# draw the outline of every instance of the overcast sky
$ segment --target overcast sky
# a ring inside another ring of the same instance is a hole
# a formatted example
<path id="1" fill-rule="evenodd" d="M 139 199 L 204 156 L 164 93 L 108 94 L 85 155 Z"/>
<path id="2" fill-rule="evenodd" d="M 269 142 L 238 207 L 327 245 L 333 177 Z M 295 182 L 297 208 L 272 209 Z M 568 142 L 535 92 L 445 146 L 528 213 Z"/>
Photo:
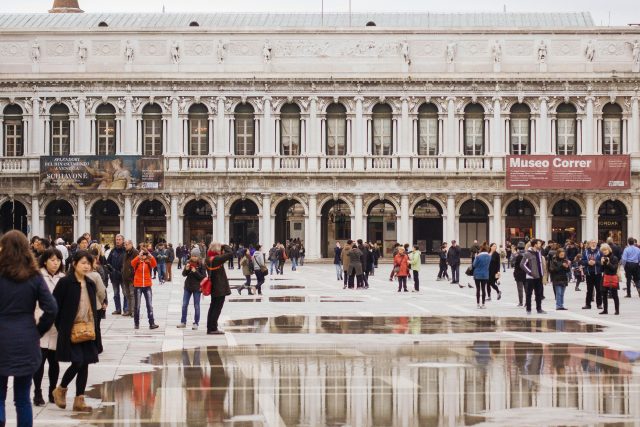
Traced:
<path id="1" fill-rule="evenodd" d="M 509 0 L 480 2 L 476 0 L 429 1 L 423 0 L 352 0 L 352 8 L 353 12 L 370 11 L 473 12 L 501 12 L 506 5 L 507 12 L 546 12 L 589 11 L 598 25 L 626 25 L 630 23 L 640 23 L 640 0 Z M 239 1 L 215 0 L 80 0 L 80 7 L 87 12 L 161 12 L 164 5 L 168 12 L 320 12 L 322 0 L 245 0 Z M 0 0 L 0 12 L 47 12 L 54 0 L 22 0 L 16 1 Z M 325 12 L 347 12 L 349 0 L 324 0 Z"/>

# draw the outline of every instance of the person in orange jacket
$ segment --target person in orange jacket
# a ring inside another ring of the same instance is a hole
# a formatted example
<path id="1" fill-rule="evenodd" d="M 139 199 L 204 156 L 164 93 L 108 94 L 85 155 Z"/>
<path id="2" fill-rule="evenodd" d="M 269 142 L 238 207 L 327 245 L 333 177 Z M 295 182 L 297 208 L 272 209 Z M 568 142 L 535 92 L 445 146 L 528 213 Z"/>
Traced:
<path id="1" fill-rule="evenodd" d="M 407 287 L 407 278 L 409 274 L 409 260 L 407 255 L 403 247 L 399 247 L 397 253 L 394 258 L 394 271 L 398 279 L 398 292 L 405 291 L 403 292 L 408 292 Z"/>
<path id="2" fill-rule="evenodd" d="M 152 302 L 152 277 L 153 269 L 157 267 L 157 262 L 147 249 L 142 249 L 139 255 L 130 262 L 134 272 L 134 317 L 135 329 L 139 329 L 140 311 L 140 307 L 142 295 L 144 295 L 145 299 L 150 329 L 155 329 L 159 327 L 154 321 Z"/>

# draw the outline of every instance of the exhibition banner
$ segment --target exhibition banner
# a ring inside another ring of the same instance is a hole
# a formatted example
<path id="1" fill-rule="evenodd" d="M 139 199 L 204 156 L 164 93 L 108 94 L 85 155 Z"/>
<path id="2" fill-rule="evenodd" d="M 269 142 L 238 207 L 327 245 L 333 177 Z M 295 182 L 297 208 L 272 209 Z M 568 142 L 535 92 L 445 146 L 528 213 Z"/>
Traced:
<path id="1" fill-rule="evenodd" d="M 569 156 L 537 155 L 508 155 L 506 161 L 506 187 L 510 190 L 544 189 L 555 190 L 570 190 L 574 189 L 587 190 L 621 190 L 630 188 L 631 171 L 629 155 L 591 155 Z"/>
<path id="2" fill-rule="evenodd" d="M 127 156 L 45 156 L 40 158 L 40 185 L 42 190 L 94 190 L 117 191 L 136 189 L 163 189 L 163 157 Z"/>

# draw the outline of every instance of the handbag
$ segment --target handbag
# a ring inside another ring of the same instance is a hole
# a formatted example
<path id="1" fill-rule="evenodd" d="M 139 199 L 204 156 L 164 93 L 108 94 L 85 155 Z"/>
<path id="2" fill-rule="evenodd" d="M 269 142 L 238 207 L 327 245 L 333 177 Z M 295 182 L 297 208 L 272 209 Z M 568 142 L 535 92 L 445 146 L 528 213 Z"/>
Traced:
<path id="1" fill-rule="evenodd" d="M 603 277 L 603 281 L 602 286 L 606 288 L 617 289 L 618 289 L 619 283 L 619 279 L 617 275 L 613 275 L 605 274 Z"/>
<path id="2" fill-rule="evenodd" d="M 88 320 L 84 321 L 74 322 L 71 331 L 71 344 L 77 344 L 89 341 L 92 341 L 96 339 L 95 324 L 91 307 L 88 313 Z"/>
<path id="3" fill-rule="evenodd" d="M 472 265 L 468 267 L 465 272 L 465 275 L 469 276 L 473 276 L 474 272 L 474 268 Z"/>
<path id="4" fill-rule="evenodd" d="M 209 277 L 205 277 L 200 283 L 200 285 L 201 291 L 204 296 L 208 296 L 211 295 L 212 286 L 211 281 Z"/>

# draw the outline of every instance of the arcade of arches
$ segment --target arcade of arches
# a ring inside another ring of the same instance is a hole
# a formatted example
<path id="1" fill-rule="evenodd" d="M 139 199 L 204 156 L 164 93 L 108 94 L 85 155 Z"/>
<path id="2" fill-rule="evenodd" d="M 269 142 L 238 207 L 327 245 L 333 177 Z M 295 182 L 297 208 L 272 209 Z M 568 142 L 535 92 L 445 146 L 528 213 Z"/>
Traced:
<path id="1" fill-rule="evenodd" d="M 220 240 L 234 243 L 270 245 L 274 242 L 297 238 L 304 241 L 308 258 L 332 257 L 336 241 L 360 238 L 379 244 L 383 256 L 389 256 L 396 241 L 414 243 L 426 254 L 435 254 L 444 241 L 457 240 L 466 256 L 474 240 L 515 243 L 536 237 L 563 243 L 569 240 L 605 240 L 610 237 L 622 244 L 634 230 L 640 232 L 640 215 L 633 216 L 633 204 L 638 205 L 636 212 L 640 212 L 640 196 L 611 199 L 594 195 L 561 196 L 523 194 L 508 198 L 499 194 L 445 194 L 421 196 L 401 194 L 371 195 L 347 194 L 335 196 L 306 194 L 299 197 L 263 193 L 240 195 L 201 195 L 194 198 L 187 195 L 138 198 L 134 195 L 89 199 L 85 194 L 72 198 L 27 198 L 19 197 L 0 199 L 0 234 L 12 229 L 22 230 L 25 234 L 73 240 L 84 231 L 90 231 L 93 237 L 104 244 L 113 242 L 116 234 L 121 233 L 139 242 L 157 243 L 164 240 L 175 244 L 203 241 L 207 244 L 221 236 Z"/>

